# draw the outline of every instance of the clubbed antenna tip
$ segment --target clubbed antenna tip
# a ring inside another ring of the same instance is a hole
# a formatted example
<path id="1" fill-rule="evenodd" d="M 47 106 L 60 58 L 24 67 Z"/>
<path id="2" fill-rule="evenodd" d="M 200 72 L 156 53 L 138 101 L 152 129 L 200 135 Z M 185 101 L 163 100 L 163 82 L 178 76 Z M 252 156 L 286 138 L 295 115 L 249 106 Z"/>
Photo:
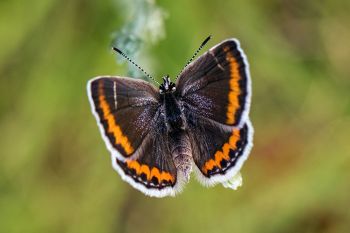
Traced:
<path id="1" fill-rule="evenodd" d="M 185 69 L 192 61 L 197 55 L 199 52 L 211 38 L 213 36 L 209 35 L 202 43 L 199 48 L 198 48 L 194 54 L 184 67 L 181 71 L 176 77 L 175 82 L 178 78 L 182 73 Z"/>
<path id="2" fill-rule="evenodd" d="M 113 47 L 113 50 L 120 54 L 123 54 L 123 52 L 117 48 L 115 47 Z"/>
<path id="3" fill-rule="evenodd" d="M 203 42 L 200 47 L 204 47 L 207 42 L 211 39 L 212 35 L 209 35 Z"/>

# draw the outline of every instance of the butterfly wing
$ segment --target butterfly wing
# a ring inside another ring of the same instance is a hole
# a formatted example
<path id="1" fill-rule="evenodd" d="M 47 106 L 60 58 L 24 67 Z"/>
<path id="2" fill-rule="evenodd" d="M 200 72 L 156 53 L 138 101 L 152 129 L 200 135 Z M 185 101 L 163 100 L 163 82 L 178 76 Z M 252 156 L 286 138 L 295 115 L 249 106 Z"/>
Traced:
<path id="1" fill-rule="evenodd" d="M 203 117 L 224 125 L 241 127 L 247 118 L 250 106 L 251 90 L 249 67 L 246 57 L 241 48 L 238 41 L 234 39 L 229 39 L 212 48 L 188 66 L 180 76 L 177 83 L 177 91 L 184 103 L 184 107 L 190 109 L 200 117 Z"/>
<path id="2" fill-rule="evenodd" d="M 159 103 L 158 101 L 159 95 L 153 86 L 146 82 L 141 80 L 117 77 L 98 77 L 89 81 L 87 87 L 88 94 L 92 110 L 100 129 L 103 138 L 112 155 L 123 161 L 127 158 L 136 158 L 139 154 L 139 149 L 142 142 L 156 123 L 155 116 L 159 110 Z"/>
<path id="3" fill-rule="evenodd" d="M 134 187 L 147 195 L 156 197 L 173 196 L 182 190 L 184 182 L 181 182 L 181 174 L 178 172 L 172 159 L 171 153 L 166 142 L 166 126 L 160 123 L 157 128 L 150 132 L 142 144 L 142 152 L 138 158 L 134 160 L 130 159 L 123 161 L 112 157 L 112 162 L 114 169 L 118 171 L 122 178 Z"/>
<path id="4" fill-rule="evenodd" d="M 250 106 L 251 92 L 251 84 L 249 72 L 249 66 L 245 56 L 237 40 L 233 39 L 229 39 L 224 41 L 211 49 L 188 66 L 178 79 L 177 88 L 188 124 L 189 134 L 192 144 L 193 159 L 197 169 L 197 176 L 203 185 L 213 185 L 219 183 L 224 183 L 236 176 L 248 156 L 252 146 L 253 129 L 248 118 L 248 114 Z"/>
<path id="5" fill-rule="evenodd" d="M 220 127 L 216 124 L 193 116 L 191 121 L 188 122 L 189 132 L 192 143 L 193 158 L 194 162 L 197 167 L 197 177 L 202 184 L 209 186 L 219 183 L 223 183 L 227 182 L 237 175 L 248 156 L 252 146 L 253 129 L 248 118 L 241 128 L 233 127 Z"/>
<path id="6" fill-rule="evenodd" d="M 98 124 L 103 138 L 111 154 L 113 168 L 120 174 L 122 178 L 134 187 L 147 195 L 156 197 L 173 196 L 182 189 L 181 176 L 177 174 L 177 170 L 171 157 L 171 153 L 167 144 L 167 136 L 164 116 L 161 112 L 159 102 L 159 94 L 149 83 L 139 80 L 127 78 L 113 77 L 98 77 L 88 82 L 87 88 L 93 114 L 95 115 Z"/>

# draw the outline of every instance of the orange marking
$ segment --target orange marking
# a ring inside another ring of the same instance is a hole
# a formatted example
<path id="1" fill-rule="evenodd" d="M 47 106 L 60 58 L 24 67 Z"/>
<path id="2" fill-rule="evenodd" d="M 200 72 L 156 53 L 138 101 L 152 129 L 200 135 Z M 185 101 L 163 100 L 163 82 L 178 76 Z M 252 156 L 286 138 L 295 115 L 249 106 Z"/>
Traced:
<path id="1" fill-rule="evenodd" d="M 131 169 L 135 169 L 136 173 L 139 174 L 140 174 L 140 165 L 137 161 L 131 160 L 126 160 L 127 166 Z"/>
<path id="2" fill-rule="evenodd" d="M 226 60 L 230 63 L 230 82 L 229 80 L 230 90 L 228 96 L 228 102 L 227 111 L 226 115 L 227 115 L 226 123 L 231 125 L 235 123 L 235 113 L 238 109 L 240 105 L 239 104 L 239 100 L 238 98 L 241 93 L 241 92 L 239 84 L 239 80 L 241 79 L 239 72 L 239 65 L 236 60 L 233 56 L 229 51 L 229 47 L 225 47 L 224 50 L 227 54 L 226 56 Z"/>
<path id="3" fill-rule="evenodd" d="M 151 171 L 151 175 L 150 175 L 152 180 L 153 177 L 155 177 L 159 180 L 157 181 L 160 181 L 161 175 L 161 174 L 158 168 L 154 167 L 153 167 Z"/>
<path id="4" fill-rule="evenodd" d="M 230 145 L 227 143 L 225 143 L 222 148 L 222 150 L 223 154 L 222 159 L 228 160 L 230 159 L 229 157 Z M 220 161 L 221 163 L 221 160 Z"/>
<path id="5" fill-rule="evenodd" d="M 140 173 L 142 174 L 143 172 L 146 176 L 148 181 L 149 179 L 150 181 L 151 176 L 150 175 L 150 168 L 146 165 L 141 165 L 140 171 L 142 171 Z"/>
<path id="6" fill-rule="evenodd" d="M 110 113 L 110 108 L 105 98 L 103 91 L 102 87 L 103 88 L 101 83 L 99 83 L 99 106 L 102 110 L 103 114 L 103 118 L 107 121 L 108 128 L 107 131 L 112 134 L 114 135 L 115 140 L 115 144 L 119 144 L 125 151 L 127 155 L 133 154 L 134 150 L 134 149 L 128 139 L 122 132 L 120 126 L 116 124 L 114 116 Z"/>
<path id="7" fill-rule="evenodd" d="M 161 174 L 160 179 L 161 177 L 160 181 L 164 181 L 163 180 L 167 181 L 174 182 L 174 178 L 170 173 L 166 172 L 163 171 Z"/>
<path id="8" fill-rule="evenodd" d="M 224 160 L 228 160 L 230 159 L 229 154 L 230 149 L 234 150 L 238 148 L 237 147 L 236 145 L 240 138 L 240 133 L 239 129 L 234 129 L 229 139 L 228 143 L 224 143 L 224 144 L 221 149 L 221 150 L 216 151 L 215 156 L 214 154 L 214 159 L 211 159 L 206 162 L 202 168 L 203 173 L 206 174 L 207 174 L 207 172 L 211 170 L 216 166 L 219 166 L 217 167 L 221 168 L 221 161 Z"/>
<path id="9" fill-rule="evenodd" d="M 234 150 L 238 148 L 237 147 L 236 145 L 240 138 L 240 133 L 239 129 L 234 129 L 232 133 L 232 134 L 229 139 L 229 143 L 230 147 Z"/>
<path id="10" fill-rule="evenodd" d="M 145 174 L 147 176 L 147 180 L 150 181 L 154 177 L 156 177 L 160 183 L 165 180 L 166 181 L 174 182 L 175 178 L 168 172 L 163 171 L 161 172 L 158 168 L 154 167 L 151 170 L 150 167 L 144 164 L 140 164 L 138 161 L 134 160 L 126 160 L 127 166 L 130 169 L 135 169 L 137 175 Z"/>
<path id="11" fill-rule="evenodd" d="M 221 163 L 220 163 L 222 160 L 224 156 L 223 152 L 221 151 L 217 151 L 214 156 L 216 165 L 220 168 L 221 168 Z"/>
<path id="12" fill-rule="evenodd" d="M 215 161 L 216 160 L 211 159 L 205 163 L 204 167 L 205 171 L 212 170 L 214 167 L 215 166 L 217 165 Z"/>

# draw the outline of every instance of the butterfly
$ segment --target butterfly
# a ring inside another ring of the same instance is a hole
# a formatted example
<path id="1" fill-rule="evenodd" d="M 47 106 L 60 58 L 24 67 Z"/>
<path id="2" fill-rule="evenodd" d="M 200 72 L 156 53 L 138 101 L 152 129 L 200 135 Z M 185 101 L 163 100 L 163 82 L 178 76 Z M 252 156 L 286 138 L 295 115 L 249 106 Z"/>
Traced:
<path id="1" fill-rule="evenodd" d="M 200 183 L 206 186 L 212 186 L 219 183 L 232 188 L 237 186 L 233 179 L 239 176 L 241 167 L 247 158 L 252 147 L 253 135 L 253 128 L 249 118 L 249 114 L 251 98 L 251 81 L 247 59 L 237 39 L 227 39 L 216 45 L 192 62 L 194 57 L 210 38 L 209 36 L 202 44 L 179 75 L 175 83 L 171 81 L 169 76 L 163 77 L 163 83 L 157 88 L 145 80 L 116 76 L 99 76 L 87 82 L 87 90 L 92 112 L 96 119 L 103 139 L 111 154 L 112 166 L 121 175 L 122 179 L 146 195 L 157 197 L 173 196 L 181 191 L 190 178 L 190 174 L 194 171 Z M 113 49 L 126 58 L 150 77 L 146 72 L 132 61 L 119 49 Z"/>

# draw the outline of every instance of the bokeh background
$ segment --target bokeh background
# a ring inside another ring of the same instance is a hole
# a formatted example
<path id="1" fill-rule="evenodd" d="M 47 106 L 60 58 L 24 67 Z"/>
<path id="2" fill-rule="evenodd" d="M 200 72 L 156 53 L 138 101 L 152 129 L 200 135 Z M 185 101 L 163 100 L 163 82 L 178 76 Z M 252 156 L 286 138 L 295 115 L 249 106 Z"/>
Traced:
<path id="1" fill-rule="evenodd" d="M 0 1 L 0 207 L 0 232 L 61 232 L 270 232 L 350 232 L 350 65 L 350 1 L 340 0 L 311 1 L 287 0 L 185 1 L 106 0 L 102 1 L 66 0 Z M 227 190 L 220 185 L 208 189 L 201 186 L 193 177 L 182 194 L 174 198 L 155 199 L 147 197 L 124 182 L 112 168 L 109 155 L 91 113 L 86 92 L 86 83 L 92 77 L 103 74 L 126 75 L 131 72 L 125 63 L 116 62 L 116 55 L 110 51 L 111 43 L 118 43 L 148 71 L 158 79 L 165 74 L 176 75 L 205 37 L 210 34 L 214 36 L 204 50 L 227 38 L 234 37 L 238 38 L 249 59 L 253 84 L 251 118 L 255 129 L 254 148 L 242 171 L 244 185 L 237 191 Z"/>

